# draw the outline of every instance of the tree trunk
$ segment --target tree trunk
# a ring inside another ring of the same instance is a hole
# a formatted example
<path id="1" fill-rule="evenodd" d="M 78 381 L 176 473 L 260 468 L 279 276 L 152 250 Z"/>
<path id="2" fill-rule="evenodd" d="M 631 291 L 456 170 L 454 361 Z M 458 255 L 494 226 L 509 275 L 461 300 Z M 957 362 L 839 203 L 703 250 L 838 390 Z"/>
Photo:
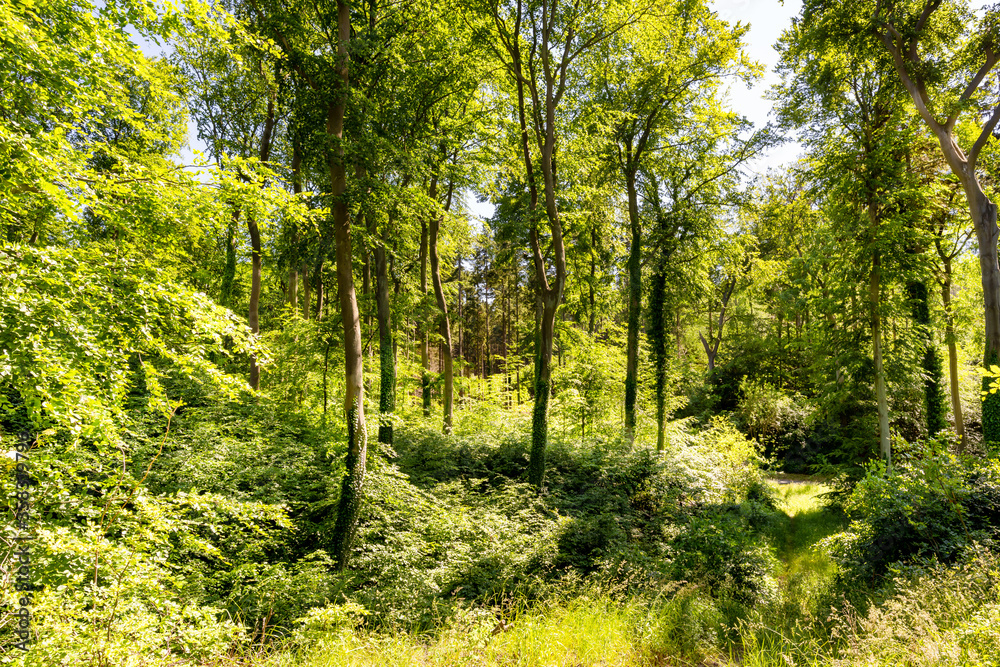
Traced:
<path id="1" fill-rule="evenodd" d="M 261 253 L 261 243 L 258 225 L 252 215 L 247 215 L 248 230 L 251 241 L 252 259 L 251 289 L 249 302 L 248 323 L 253 334 L 259 334 L 259 301 L 261 286 L 262 258 Z M 260 389 L 260 369 L 256 355 L 252 353 L 250 357 L 249 382 L 252 389 L 256 391 Z"/>
<path id="2" fill-rule="evenodd" d="M 625 177 L 627 190 L 631 240 L 628 262 L 628 282 L 629 288 L 627 334 L 627 360 L 625 386 L 625 438 L 630 445 L 633 441 L 636 421 L 635 412 L 638 372 L 639 319 L 641 304 L 641 232 L 638 211 L 636 184 L 636 175 L 634 170 L 626 170 Z"/>
<path id="3" fill-rule="evenodd" d="M 551 366 L 553 347 L 555 318 L 559 302 L 559 296 L 550 292 L 542 296 L 542 310 L 539 331 L 539 347 L 536 363 L 535 398 L 532 422 L 532 446 L 529 464 L 529 482 L 539 488 L 544 478 L 547 437 L 547 410 L 551 385 Z"/>
<path id="4" fill-rule="evenodd" d="M 941 385 L 941 366 L 930 325 L 930 314 L 927 284 L 921 281 L 911 281 L 907 286 L 908 294 L 911 304 L 912 315 L 920 336 L 924 344 L 923 366 L 924 376 L 924 402 L 927 433 L 932 436 L 947 427 L 944 394 Z"/>
<path id="5" fill-rule="evenodd" d="M 343 128 L 346 102 L 349 90 L 349 71 L 347 48 L 350 37 L 350 9 L 345 0 L 338 0 L 337 6 L 340 66 L 338 67 L 341 83 L 329 106 L 326 133 L 336 140 L 327 154 L 333 200 L 333 216 L 338 292 L 344 332 L 345 392 L 344 406 L 348 436 L 346 466 L 332 539 L 332 548 L 338 569 L 343 570 L 347 564 L 356 529 L 359 509 L 363 493 L 367 451 L 367 441 L 363 394 L 363 367 L 360 319 L 353 279 L 353 264 L 349 210 L 346 198 L 346 173 L 343 148 Z"/>
<path id="6" fill-rule="evenodd" d="M 998 266 L 997 243 L 997 208 L 983 194 L 973 209 L 975 228 L 979 245 L 979 254 L 984 300 L 985 339 L 983 365 L 987 368 L 1000 363 L 1000 270 Z M 983 397 L 982 412 L 983 437 L 985 446 L 996 448 L 1000 443 L 1000 393 L 988 393 Z M 982 389 L 987 392 L 992 378 L 983 378 Z"/>
<path id="7" fill-rule="evenodd" d="M 251 239 L 252 257 L 251 293 L 249 302 L 248 321 L 251 331 L 255 334 L 259 334 L 259 303 L 261 287 L 262 263 L 262 252 L 260 235 L 256 219 L 251 215 L 247 215 L 248 231 Z M 266 162 L 269 158 L 272 135 L 275 123 L 274 95 L 269 97 L 260 150 L 260 162 Z M 254 391 L 258 391 L 260 387 L 260 367 L 256 355 L 250 356 L 249 384 Z"/>
<path id="8" fill-rule="evenodd" d="M 905 50 L 896 40 L 893 30 L 880 30 L 878 36 L 892 57 L 898 76 L 911 97 L 919 114 L 937 138 L 946 162 L 963 187 L 965 193 L 978 243 L 984 304 L 984 366 L 989 367 L 1000 362 L 1000 268 L 997 255 L 998 228 L 997 223 L 997 205 L 989 199 L 976 176 L 976 165 L 981 151 L 986 145 L 1000 117 L 1000 109 L 996 109 L 981 129 L 979 136 L 967 155 L 960 147 L 954 133 L 957 117 L 957 111 L 944 123 L 935 118 L 930 108 L 917 47 L 918 35 L 911 36 L 911 47 Z M 983 440 L 987 447 L 1000 445 L 1000 392 L 985 394 L 982 407 Z M 970 95 L 987 79 L 985 75 L 994 65 L 989 64 L 978 81 L 965 94 Z M 992 378 L 983 377 L 983 388 L 985 391 Z M 994 51 L 989 57 L 996 63 Z M 928 3 L 931 12 L 936 10 Z"/>
<path id="9" fill-rule="evenodd" d="M 418 335 L 420 339 L 421 365 L 421 379 L 423 410 L 424 417 L 430 417 L 431 409 L 431 384 L 429 350 L 429 337 L 426 325 L 421 321 L 418 325 Z M 426 299 L 428 291 L 427 284 L 428 241 L 428 226 L 425 219 L 421 224 L 420 267 L 420 291 L 421 299 Z M 434 198 L 436 191 L 436 179 L 431 182 L 430 197 Z"/>
<path id="10" fill-rule="evenodd" d="M 957 348 L 951 300 L 952 278 L 952 268 L 950 258 L 944 258 L 944 279 L 942 285 L 942 301 L 945 313 L 945 320 L 946 324 L 945 333 L 949 356 L 949 381 L 953 415 L 956 433 L 960 439 L 960 451 L 964 452 L 967 445 L 964 423 L 964 417 L 959 388 Z"/>
<path id="11" fill-rule="evenodd" d="M 880 252 L 875 251 L 872 262 L 869 287 L 869 304 L 871 311 L 871 330 L 875 371 L 876 394 L 878 409 L 880 445 L 880 453 L 890 471 L 892 467 L 891 448 L 887 400 L 887 394 L 882 354 L 880 305 L 881 281 Z"/>
<path id="12" fill-rule="evenodd" d="M 655 380 L 654 386 L 657 426 L 657 451 L 663 453 L 665 446 L 666 395 L 667 365 L 667 326 L 665 317 L 666 293 L 666 273 L 661 266 L 657 266 L 653 276 L 649 299 L 650 314 L 649 319 L 649 335 L 654 366 Z"/>
<path id="13" fill-rule="evenodd" d="M 303 315 L 305 320 L 310 320 L 311 296 L 311 281 L 308 269 L 308 265 L 303 265 L 302 270 L 303 294 Z"/>
<path id="14" fill-rule="evenodd" d="M 322 321 L 324 313 L 325 290 L 323 278 L 323 262 L 325 250 L 321 245 L 321 255 L 316 270 L 316 279 L 317 283 L 315 319 L 317 322 Z"/>
<path id="15" fill-rule="evenodd" d="M 396 378 L 394 344 L 392 327 L 386 247 L 388 243 L 389 230 L 393 228 L 393 221 L 390 217 L 389 223 L 383 231 L 381 237 L 381 242 L 377 243 L 374 250 L 374 258 L 376 278 L 376 305 L 379 335 L 380 371 L 380 387 L 379 404 L 380 420 L 378 436 L 379 442 L 390 445 L 393 443 L 393 427 L 391 418 L 395 408 L 395 384 Z"/>
<path id="16" fill-rule="evenodd" d="M 439 311 L 440 333 L 443 339 L 441 349 L 444 379 L 443 410 L 443 431 L 447 434 L 452 433 L 453 411 L 453 373 L 452 342 L 448 309 L 441 278 L 437 245 L 439 229 L 443 216 L 433 216 L 430 222 L 429 237 L 429 253 L 433 285 Z M 449 210 L 453 191 L 453 182 L 449 187 L 445 210 Z"/>
<path id="17" fill-rule="evenodd" d="M 596 292 L 597 236 L 596 224 L 591 229 L 590 261 L 589 300 L 590 309 L 588 327 L 588 333 L 593 336 L 596 332 L 596 317 L 597 313 L 596 302 Z"/>

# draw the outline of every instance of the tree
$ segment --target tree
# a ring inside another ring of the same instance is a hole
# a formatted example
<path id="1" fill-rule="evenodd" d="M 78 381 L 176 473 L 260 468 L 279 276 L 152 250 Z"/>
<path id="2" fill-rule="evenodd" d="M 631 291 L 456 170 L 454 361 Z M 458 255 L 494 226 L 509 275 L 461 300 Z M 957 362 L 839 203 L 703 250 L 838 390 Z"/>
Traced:
<path id="1" fill-rule="evenodd" d="M 329 179 L 332 214 L 332 224 L 338 291 L 344 334 L 345 391 L 344 408 L 347 427 L 347 444 L 346 467 L 332 540 L 332 549 L 339 568 L 346 567 L 355 533 L 364 486 L 367 451 L 367 435 L 365 419 L 361 322 L 353 275 L 350 203 L 347 198 L 347 166 L 344 147 L 344 131 L 345 115 L 350 94 L 350 66 L 351 18 L 349 5 L 342 0 L 338 0 L 335 12 L 312 6 L 262 7 L 253 0 L 248 0 L 255 20 L 286 56 L 294 72 L 312 92 L 312 101 L 324 109 L 324 124 L 313 133 L 319 140 Z M 311 24 L 300 21 L 301 15 L 310 15 L 320 29 L 314 31 Z M 326 50 L 313 47 L 317 39 L 326 45 Z"/>
<path id="2" fill-rule="evenodd" d="M 806 141 L 818 156 L 815 174 L 821 178 L 827 191 L 825 198 L 827 216 L 860 242 L 866 268 L 868 316 L 879 428 L 880 454 L 891 467 L 890 423 L 883 339 L 883 305 L 887 267 L 895 272 L 906 262 L 899 254 L 912 245 L 905 240 L 906 228 L 914 228 L 913 220 L 922 214 L 915 192 L 912 174 L 906 174 L 906 148 L 910 137 L 901 106 L 901 88 L 884 56 L 855 37 L 864 19 L 852 8 L 840 8 L 840 12 L 807 3 L 798 22 L 781 37 L 782 69 L 786 75 L 783 86 L 785 99 L 780 111 L 787 126 L 807 127 Z"/>
<path id="3" fill-rule="evenodd" d="M 671 148 L 662 134 L 685 124 L 687 118 L 703 112 L 723 80 L 730 78 L 750 81 L 759 71 L 759 66 L 750 62 L 742 51 L 742 39 L 749 27 L 738 25 L 734 27 L 720 20 L 704 2 L 658 4 L 655 16 L 617 32 L 592 56 L 591 81 L 600 114 L 610 116 L 609 138 L 611 159 L 625 186 L 629 224 L 627 357 L 624 412 L 626 438 L 631 442 L 635 431 L 640 315 L 642 307 L 642 229 L 639 211 L 637 180 L 646 161 Z"/>
<path id="4" fill-rule="evenodd" d="M 987 368 L 1000 362 L 1000 268 L 997 250 L 997 205 L 988 195 L 977 173 L 977 163 L 1000 120 L 1000 105 L 984 86 L 987 77 L 997 64 L 1000 46 L 997 42 L 1000 24 L 1000 8 L 993 6 L 974 22 L 967 2 L 938 0 L 876 0 L 872 28 L 891 59 L 896 73 L 912 100 L 921 118 L 937 139 L 945 159 L 964 190 L 978 242 L 983 291 L 985 333 L 984 364 Z M 983 405 L 983 436 L 987 443 L 1000 443 L 1000 395 L 988 394 Z M 958 131 L 961 114 L 972 115 L 971 123 L 980 124 L 970 145 Z"/>
<path id="5" fill-rule="evenodd" d="M 540 488 L 544 479 L 551 369 L 556 313 L 562 299 L 567 277 L 565 240 L 558 204 L 559 185 L 555 157 L 561 127 L 560 106 L 575 74 L 570 69 L 582 54 L 606 41 L 610 36 L 638 20 L 643 8 L 629 6 L 623 10 L 601 0 L 588 0 L 571 4 L 562 0 L 518 0 L 516 6 L 491 3 L 488 7 L 499 43 L 496 50 L 513 84 L 519 135 L 518 141 L 529 197 L 528 216 L 531 226 L 530 235 L 535 278 L 539 297 L 539 324 L 535 360 L 535 388 L 529 482 Z M 548 269 L 541 234 L 541 213 L 547 222 L 554 275 Z M 540 189 L 543 209 L 538 211 Z"/>

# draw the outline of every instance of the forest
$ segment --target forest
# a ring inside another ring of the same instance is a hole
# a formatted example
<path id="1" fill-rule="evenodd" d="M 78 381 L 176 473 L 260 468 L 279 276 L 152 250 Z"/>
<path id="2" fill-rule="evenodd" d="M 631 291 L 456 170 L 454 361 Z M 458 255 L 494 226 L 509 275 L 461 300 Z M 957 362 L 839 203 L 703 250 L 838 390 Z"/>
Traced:
<path id="1" fill-rule="evenodd" d="M 0 552 L 0 665 L 100 667 L 597 666 L 1000 665 L 1000 227 L 1000 5 L 957 0 L 188 0 L 0 0 L 0 445 L 5 521 Z M 723 9 L 747 4 L 762 23 L 787 10 L 771 67 L 753 57 L 749 24 Z M 747 115 L 746 91 L 766 80 L 767 122 Z"/>

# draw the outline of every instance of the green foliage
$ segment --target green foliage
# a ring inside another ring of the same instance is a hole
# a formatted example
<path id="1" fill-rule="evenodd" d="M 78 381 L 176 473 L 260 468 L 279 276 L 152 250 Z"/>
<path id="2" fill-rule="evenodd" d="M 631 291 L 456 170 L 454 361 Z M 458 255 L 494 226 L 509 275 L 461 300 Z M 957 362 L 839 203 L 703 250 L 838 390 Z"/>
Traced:
<path id="1" fill-rule="evenodd" d="M 29 246 L 0 247 L 0 269 L 7 278 L 0 287 L 0 349 L 3 353 L 0 380 L 20 397 L 36 427 L 48 423 L 62 424 L 76 437 L 115 439 L 127 394 L 137 379 L 136 359 L 141 359 L 141 376 L 147 395 L 145 399 L 149 409 L 169 413 L 170 405 L 159 378 L 172 371 L 236 396 L 246 386 L 222 372 L 208 360 L 209 353 L 229 355 L 222 341 L 227 338 L 234 351 L 259 350 L 248 331 L 230 312 L 209 301 L 204 295 L 169 280 L 163 271 L 139 260 L 125 258 L 93 248 L 41 249 Z"/>
<path id="2" fill-rule="evenodd" d="M 943 435 L 937 438 L 913 444 L 898 451 L 892 475 L 886 473 L 880 463 L 872 463 L 843 506 L 852 520 L 848 530 L 830 538 L 829 547 L 842 568 L 844 581 L 876 584 L 895 568 L 933 561 L 953 563 L 974 543 L 990 543 L 997 538 L 1000 525 L 1000 468 L 995 460 L 963 459 L 949 452 L 950 436 Z"/>
<path id="3" fill-rule="evenodd" d="M 989 372 L 979 371 L 983 375 L 982 384 L 982 422 L 984 445 L 988 448 L 996 448 L 996 443 L 1000 441 L 1000 395 L 997 391 L 998 383 L 996 379 L 1000 374 L 994 369 L 999 368 L 1000 358 L 994 351 L 985 360 L 983 365 Z"/>

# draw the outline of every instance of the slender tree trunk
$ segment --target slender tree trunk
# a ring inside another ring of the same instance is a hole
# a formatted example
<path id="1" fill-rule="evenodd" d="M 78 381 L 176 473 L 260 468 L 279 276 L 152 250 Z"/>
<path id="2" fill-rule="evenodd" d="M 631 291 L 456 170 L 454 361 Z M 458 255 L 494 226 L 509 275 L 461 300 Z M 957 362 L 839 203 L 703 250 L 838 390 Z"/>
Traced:
<path id="1" fill-rule="evenodd" d="M 362 248 L 363 264 L 362 269 L 362 298 L 361 303 L 365 310 L 363 318 L 363 324 L 362 333 L 367 334 L 372 328 L 371 318 L 371 263 L 370 254 L 365 244 L 361 244 Z M 364 339 L 366 342 L 364 352 L 365 356 L 371 356 L 371 335 L 365 335 Z M 369 224 L 366 216 L 359 216 L 359 218 L 362 228 L 366 228 Z"/>
<path id="2" fill-rule="evenodd" d="M 288 282 L 288 291 L 287 295 L 288 299 L 288 304 L 294 313 L 298 311 L 298 273 L 297 268 L 292 268 L 289 273 Z"/>
<path id="3" fill-rule="evenodd" d="M 591 227 L 590 262 L 589 299 L 590 310 L 588 326 L 588 333 L 593 336 L 596 332 L 596 317 L 597 313 L 596 302 L 596 290 L 597 236 L 596 225 Z"/>
<path id="4" fill-rule="evenodd" d="M 420 322 L 418 326 L 418 335 L 420 339 L 421 365 L 422 370 L 421 379 L 423 410 L 424 417 L 429 417 L 431 412 L 431 383 L 429 349 L 429 337 L 426 324 Z M 420 288 L 421 298 L 425 300 L 428 293 L 427 280 L 428 246 L 428 226 L 425 219 L 421 224 L 420 266 Z M 436 178 L 431 182 L 430 193 L 431 198 L 436 197 Z"/>
<path id="5" fill-rule="evenodd" d="M 317 265 L 316 272 L 316 280 L 317 284 L 316 297 L 316 302 L 315 319 L 317 322 L 322 321 L 324 313 L 324 308 L 325 290 L 323 278 L 323 258 L 322 253 L 326 252 L 321 246 L 321 256 Z"/>
<path id="6" fill-rule="evenodd" d="M 444 341 L 441 347 L 444 381 L 443 408 L 443 431 L 448 434 L 452 432 L 453 412 L 453 394 L 454 384 L 452 350 L 452 342 L 448 309 L 441 278 L 437 245 L 439 229 L 443 216 L 433 216 L 430 222 L 429 237 L 429 253 L 432 279 L 439 313 L 440 333 Z M 453 193 L 453 183 L 449 185 L 445 210 L 449 210 Z"/>
<path id="7" fill-rule="evenodd" d="M 880 444 L 880 453 L 890 471 L 892 466 L 890 435 L 886 385 L 882 354 L 880 301 L 881 291 L 881 276 L 880 253 L 876 250 L 873 256 L 869 287 L 869 303 L 871 314 L 871 330 L 875 371 L 876 396 L 878 409 Z"/>
<path id="8" fill-rule="evenodd" d="M 298 227 L 293 222 L 292 235 L 292 244 L 288 289 L 288 304 L 296 314 L 298 310 L 298 287 L 299 279 L 298 270 L 300 266 L 300 240 Z M 301 164 L 302 156 L 300 142 L 296 138 L 293 142 L 292 169 L 292 178 L 293 192 L 297 195 L 302 193 L 301 174 Z"/>
<path id="9" fill-rule="evenodd" d="M 392 329 L 387 253 L 388 236 L 394 222 L 391 218 L 382 233 L 380 242 L 375 245 L 374 258 L 376 278 L 376 304 L 379 333 L 380 375 L 380 390 L 379 401 L 380 421 L 378 438 L 380 442 L 390 445 L 393 443 L 393 427 L 391 417 L 395 407 L 395 384 L 396 380 L 394 339 Z"/>
<path id="10" fill-rule="evenodd" d="M 303 296 L 303 307 L 302 311 L 305 320 L 309 320 L 311 312 L 311 280 L 307 265 L 304 264 L 302 268 Z"/>
<path id="11" fill-rule="evenodd" d="M 458 327 L 458 343 L 457 348 L 460 361 L 460 370 L 459 375 L 464 378 L 467 374 L 466 370 L 467 366 L 465 352 L 464 295 L 464 288 L 462 280 L 463 262 L 462 257 L 458 256 L 456 271 L 458 287 L 457 293 Z M 465 395 L 465 390 L 460 387 L 460 397 Z M 464 383 L 460 386 L 464 387 Z"/>
<path id="12" fill-rule="evenodd" d="M 338 0 L 337 7 L 340 64 L 338 68 L 341 81 L 337 92 L 329 106 L 326 132 L 335 140 L 327 155 L 333 199 L 333 217 L 338 290 L 344 333 L 345 383 L 344 405 L 348 436 L 346 466 L 332 539 L 332 548 L 338 569 L 343 570 L 347 565 L 357 525 L 358 513 L 363 495 L 367 452 L 367 440 L 363 394 L 363 364 L 360 319 L 353 279 L 353 264 L 349 209 L 346 197 L 346 174 L 342 141 L 345 109 L 349 88 L 349 71 L 347 48 L 350 38 L 350 9 L 345 0 Z"/>
<path id="13" fill-rule="evenodd" d="M 248 323 L 253 334 L 259 334 L 259 302 L 261 286 L 262 260 L 260 235 L 257 223 L 252 215 L 247 215 L 248 230 L 251 241 L 252 254 L 251 271 L 251 290 L 249 302 Z M 256 391 L 260 389 L 260 369 L 256 355 L 250 355 L 249 383 L 252 389 Z"/>
<path id="14" fill-rule="evenodd" d="M 639 320 L 641 305 L 641 231 L 639 219 L 636 185 L 636 174 L 634 169 L 627 169 L 625 172 L 631 240 L 628 262 L 628 282 L 629 288 L 627 334 L 627 358 L 625 388 L 625 438 L 630 445 L 633 441 L 636 422 L 635 411 L 638 375 Z"/>
<path id="15" fill-rule="evenodd" d="M 957 347 L 951 299 L 952 279 L 951 258 L 944 258 L 944 280 L 942 284 L 942 302 L 944 307 L 946 327 L 945 334 L 949 357 L 949 381 L 952 406 L 956 432 L 960 439 L 960 451 L 965 452 L 967 444 L 966 435 L 964 427 L 964 418 L 959 386 Z"/>
<path id="16" fill-rule="evenodd" d="M 911 281 L 907 286 L 914 321 L 925 348 L 923 357 L 925 413 L 928 434 L 932 436 L 947 427 L 944 393 L 941 384 L 941 366 L 931 329 L 928 289 L 923 281 Z"/>
<path id="17" fill-rule="evenodd" d="M 248 323 L 254 335 L 259 333 L 259 303 L 261 287 L 262 267 L 262 252 L 260 235 L 256 219 L 251 215 L 247 215 L 248 231 L 251 239 L 252 259 L 251 290 L 248 313 Z M 262 163 L 268 161 L 270 152 L 272 135 L 275 123 L 274 94 L 269 97 L 259 156 Z M 256 355 L 250 355 L 249 383 L 252 389 L 256 391 L 260 389 L 260 367 Z"/>

